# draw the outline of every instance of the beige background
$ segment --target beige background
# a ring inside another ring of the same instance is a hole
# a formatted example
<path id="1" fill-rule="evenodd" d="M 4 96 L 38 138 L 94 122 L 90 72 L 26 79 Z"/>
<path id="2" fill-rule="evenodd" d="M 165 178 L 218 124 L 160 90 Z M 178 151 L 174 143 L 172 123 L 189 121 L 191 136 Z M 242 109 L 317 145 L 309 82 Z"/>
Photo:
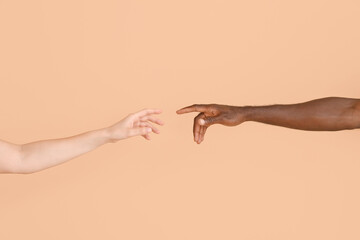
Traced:
<path id="1" fill-rule="evenodd" d="M 154 136 L 152 142 L 136 138 L 108 145 L 63 165 L 32 175 L 0 175 L 0 239 L 169 239 L 173 240 L 196 239 L 348 239 L 360 239 L 360 193 L 359 131 L 324 133 L 304 132 L 251 123 L 234 128 L 216 126 L 209 129 L 204 144 L 196 145 L 192 140 L 192 114 L 177 117 L 174 110 L 193 103 L 259 104 L 290 103 L 328 96 L 360 97 L 360 2 L 355 0 L 333 1 L 318 0 L 298 1 L 225 1 L 193 0 L 171 1 L 79 1 L 0 0 L 0 138 L 17 143 L 67 136 L 112 124 L 129 113 L 147 107 L 158 107 L 164 110 L 162 117 L 167 123 L 160 136 Z"/>

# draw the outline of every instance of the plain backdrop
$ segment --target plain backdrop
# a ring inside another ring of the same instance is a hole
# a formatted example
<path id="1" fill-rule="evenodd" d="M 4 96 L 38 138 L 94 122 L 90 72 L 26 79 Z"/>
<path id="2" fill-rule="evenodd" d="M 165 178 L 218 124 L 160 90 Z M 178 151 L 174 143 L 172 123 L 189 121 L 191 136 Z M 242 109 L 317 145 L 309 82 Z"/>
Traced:
<path id="1" fill-rule="evenodd" d="M 327 132 L 304 132 L 249 122 L 234 128 L 219 126 L 210 127 L 202 145 L 194 144 L 192 136 L 193 114 L 178 116 L 174 113 L 178 108 L 195 103 L 221 103 L 235 105 L 254 105 L 298 102 L 329 96 L 360 97 L 360 2 L 355 0 L 332 1 L 318 0 L 293 1 L 279 0 L 232 1 L 216 0 L 147 1 L 73 0 L 50 1 L 0 0 L 0 138 L 15 143 L 25 143 L 42 139 L 59 138 L 110 125 L 132 112 L 148 107 L 159 107 L 165 112 L 160 117 L 167 123 L 150 143 L 139 137 L 107 145 L 63 165 L 30 175 L 0 175 L 0 239 L 152 239 L 156 240 L 243 239 L 261 240 L 346 239 L 360 239 L 360 193 L 359 131 Z"/>

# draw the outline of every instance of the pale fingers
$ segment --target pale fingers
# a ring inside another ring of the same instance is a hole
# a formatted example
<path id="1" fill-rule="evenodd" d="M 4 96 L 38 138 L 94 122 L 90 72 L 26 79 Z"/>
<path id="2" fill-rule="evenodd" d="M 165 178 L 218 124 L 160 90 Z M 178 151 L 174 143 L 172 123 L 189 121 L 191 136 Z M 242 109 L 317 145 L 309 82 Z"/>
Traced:
<path id="1" fill-rule="evenodd" d="M 142 122 L 138 125 L 141 127 L 147 127 L 152 129 L 152 133 L 153 132 L 157 134 L 161 133 L 160 132 L 158 129 L 148 122 Z"/>
<path id="2" fill-rule="evenodd" d="M 146 134 L 141 136 L 143 137 L 147 140 L 151 140 L 150 134 Z"/>
<path id="3" fill-rule="evenodd" d="M 129 130 L 129 137 L 137 136 L 141 135 L 145 135 L 151 133 L 152 131 L 152 129 L 148 127 L 141 127 L 139 128 L 134 128 Z"/>
<path id="4" fill-rule="evenodd" d="M 153 116 L 149 115 L 150 116 L 145 116 L 140 119 L 140 121 L 149 121 L 159 125 L 164 125 L 164 122 L 161 120 Z"/>
<path id="5" fill-rule="evenodd" d="M 144 116 L 155 114 L 159 114 L 163 111 L 159 109 L 145 109 L 143 110 L 142 110 L 138 112 L 131 114 L 131 115 L 134 119 L 139 118 L 146 117 Z"/>

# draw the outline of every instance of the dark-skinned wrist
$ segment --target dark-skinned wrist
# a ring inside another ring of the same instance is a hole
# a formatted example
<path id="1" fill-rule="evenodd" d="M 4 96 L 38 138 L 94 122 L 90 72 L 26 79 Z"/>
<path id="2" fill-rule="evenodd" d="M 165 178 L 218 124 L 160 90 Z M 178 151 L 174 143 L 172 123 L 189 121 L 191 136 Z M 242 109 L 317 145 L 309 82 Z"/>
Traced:
<path id="1" fill-rule="evenodd" d="M 250 106 L 238 106 L 240 107 L 236 107 L 236 111 L 239 117 L 242 122 L 248 121 L 252 121 L 253 116 L 254 112 L 254 107 Z"/>

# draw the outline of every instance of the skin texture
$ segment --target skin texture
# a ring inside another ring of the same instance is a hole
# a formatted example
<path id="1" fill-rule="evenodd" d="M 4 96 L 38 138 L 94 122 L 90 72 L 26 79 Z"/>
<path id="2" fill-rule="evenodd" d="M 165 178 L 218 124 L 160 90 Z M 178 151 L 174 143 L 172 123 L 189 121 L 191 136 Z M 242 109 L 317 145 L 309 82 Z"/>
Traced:
<path id="1" fill-rule="evenodd" d="M 213 104 L 196 104 L 181 109 L 176 112 L 182 114 L 194 112 L 201 112 L 195 117 L 193 127 L 194 141 L 199 144 L 203 142 L 206 131 L 212 124 L 221 124 L 227 126 L 235 126 L 247 121 L 252 121 L 300 130 L 317 131 L 333 131 L 346 130 L 360 128 L 360 100 L 347 98 L 333 97 L 329 97 L 296 104 L 261 106 L 245 106 L 241 107 Z"/>
<path id="2" fill-rule="evenodd" d="M 112 126 L 97 130 L 91 131 L 67 138 L 48 140 L 44 140 L 20 145 L 9 143 L 4 141 L 0 141 L 0 173 L 33 173 L 54 166 L 58 165 L 97 148 L 105 143 L 116 142 L 120 140 L 135 136 L 143 136 L 145 139 L 150 140 L 150 133 L 160 134 L 159 130 L 152 124 L 164 125 L 162 121 L 153 115 L 160 114 L 162 110 L 156 109 L 144 109 L 144 110 L 131 114 Z"/>

